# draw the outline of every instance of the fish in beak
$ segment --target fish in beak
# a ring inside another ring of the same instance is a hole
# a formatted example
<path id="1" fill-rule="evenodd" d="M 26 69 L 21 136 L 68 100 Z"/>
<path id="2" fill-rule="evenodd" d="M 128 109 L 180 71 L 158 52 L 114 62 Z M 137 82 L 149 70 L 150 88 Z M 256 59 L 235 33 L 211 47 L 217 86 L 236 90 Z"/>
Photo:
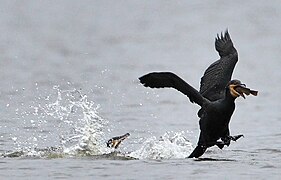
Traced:
<path id="1" fill-rule="evenodd" d="M 252 95 L 257 96 L 258 92 L 259 91 L 252 90 L 248 88 L 247 88 L 245 84 L 239 84 L 241 85 L 236 85 L 234 88 L 235 91 L 241 96 L 245 99 L 246 98 L 245 95 L 247 95 L 247 96 L 251 94 Z"/>
<path id="2" fill-rule="evenodd" d="M 246 85 L 241 83 L 241 81 L 237 80 L 231 80 L 228 85 L 228 86 L 230 90 L 231 95 L 235 98 L 236 98 L 240 96 L 244 98 L 245 100 L 245 95 L 252 95 L 257 96 L 258 92 L 258 91 L 253 90 L 246 87 Z"/>

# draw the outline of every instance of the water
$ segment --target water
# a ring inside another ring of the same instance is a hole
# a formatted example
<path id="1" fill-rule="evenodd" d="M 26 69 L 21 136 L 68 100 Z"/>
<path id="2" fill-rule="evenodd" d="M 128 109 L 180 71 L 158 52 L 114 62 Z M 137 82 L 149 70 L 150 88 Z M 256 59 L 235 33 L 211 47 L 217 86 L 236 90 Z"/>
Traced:
<path id="1" fill-rule="evenodd" d="M 6 179 L 54 179 L 58 178 L 71 179 L 181 179 L 186 178 L 209 179 L 279 179 L 281 144 L 280 81 L 280 31 L 281 5 L 277 2 L 237 1 L 233 2 L 207 1 L 203 2 L 125 1 L 2 1 L 0 9 L 0 53 L 1 73 L 0 107 L 1 111 L 0 138 L 0 176 Z M 152 71 L 173 71 L 198 89 L 199 80 L 207 66 L 218 58 L 214 48 L 214 36 L 227 28 L 239 53 L 239 61 L 232 77 L 239 79 L 248 86 L 259 91 L 259 96 L 237 99 L 237 107 L 230 124 L 231 134 L 244 134 L 245 138 L 240 139 L 223 150 L 214 147 L 207 151 L 200 160 L 185 159 L 196 144 L 198 136 L 198 119 L 196 115 L 199 106 L 190 103 L 188 99 L 176 91 L 168 89 L 156 90 L 145 88 L 138 83 L 138 77 Z M 132 135 L 122 143 L 117 151 L 107 148 L 105 142 L 110 138 L 128 132 Z"/>

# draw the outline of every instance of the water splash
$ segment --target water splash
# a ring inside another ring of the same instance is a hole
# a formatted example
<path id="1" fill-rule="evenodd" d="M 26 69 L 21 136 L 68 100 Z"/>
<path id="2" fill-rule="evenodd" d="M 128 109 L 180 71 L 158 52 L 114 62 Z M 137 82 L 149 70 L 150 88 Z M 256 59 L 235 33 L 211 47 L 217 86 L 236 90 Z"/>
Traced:
<path id="1" fill-rule="evenodd" d="M 108 121 L 105 120 L 98 115 L 98 105 L 96 106 L 94 102 L 88 101 L 86 95 L 82 95 L 80 91 L 76 90 L 68 91 L 62 91 L 57 87 L 57 101 L 46 106 L 45 110 L 46 114 L 50 115 L 55 118 L 63 120 L 68 119 L 64 122 L 69 122 L 73 127 L 73 133 L 66 136 L 67 137 L 62 137 L 63 152 L 72 155 L 82 154 L 87 155 L 101 155 L 113 153 L 113 150 L 106 147 L 105 131 L 105 127 L 108 125 Z M 153 137 L 149 138 L 142 144 L 140 149 L 134 151 L 129 153 L 122 153 L 124 155 L 138 159 L 176 159 L 185 158 L 189 155 L 193 148 L 192 145 L 185 136 L 185 132 L 168 132 L 159 138 Z M 81 110 L 83 116 L 77 119 L 73 125 L 73 121 L 69 121 L 69 114 L 73 112 L 77 113 L 77 110 Z M 69 102 L 64 103 L 63 93 L 68 97 L 71 97 Z"/>
<path id="2" fill-rule="evenodd" d="M 113 149 L 106 146 L 107 139 L 105 139 L 105 133 L 110 131 L 108 128 L 108 121 L 102 118 L 98 113 L 99 105 L 88 99 L 87 95 L 81 93 L 81 91 L 76 89 L 70 90 L 61 90 L 58 85 L 53 88 L 56 92 L 55 99 L 49 96 L 45 99 L 46 103 L 44 105 L 38 104 L 31 107 L 35 111 L 27 114 L 33 114 L 37 119 L 32 120 L 32 125 L 41 131 L 45 129 L 39 122 L 37 128 L 36 123 L 37 120 L 46 124 L 55 124 L 55 128 L 51 132 L 60 139 L 60 143 L 55 144 L 55 146 L 49 147 L 38 148 L 38 143 L 41 139 L 40 134 L 34 131 L 30 141 L 29 138 L 26 143 L 20 145 L 17 151 L 7 152 L 1 155 L 4 157 L 18 157 L 22 156 L 29 157 L 52 158 L 56 158 L 68 156 L 93 156 L 102 158 L 117 159 L 121 157 L 121 159 L 175 159 L 186 158 L 190 153 L 192 149 L 192 145 L 185 136 L 185 132 L 168 132 L 159 138 L 153 137 L 147 139 L 142 143 L 140 148 L 131 152 L 121 153 Z M 13 141 L 17 142 L 19 145 L 21 141 L 17 137 L 13 137 Z M 58 121 L 56 123 L 47 121 Z M 44 139 L 48 139 L 47 135 Z"/>
<path id="3" fill-rule="evenodd" d="M 31 106 L 31 112 L 24 112 L 25 116 L 21 117 L 24 124 L 24 128 L 28 127 L 25 122 L 30 122 L 32 129 L 27 129 L 29 138 L 25 139 L 20 137 L 11 137 L 16 147 L 16 151 L 6 153 L 4 156 L 13 157 L 18 155 L 25 156 L 32 156 L 41 157 L 45 155 L 49 157 L 49 154 L 59 154 L 64 156 L 99 155 L 112 152 L 112 150 L 106 147 L 106 141 L 104 132 L 109 131 L 107 128 L 108 122 L 98 114 L 99 105 L 88 99 L 87 95 L 81 93 L 81 91 L 76 89 L 70 90 L 61 90 L 58 85 L 53 87 L 56 92 L 55 96 L 50 95 L 46 97 L 44 103 L 41 102 L 36 105 Z M 50 132 L 44 138 L 44 140 L 49 138 L 49 141 L 54 141 L 53 147 L 42 148 L 42 137 L 41 131 L 46 131 Z M 55 139 L 59 139 L 58 143 Z M 37 142 L 41 142 L 40 146 Z"/>
<path id="4" fill-rule="evenodd" d="M 133 152 L 129 153 L 129 156 L 139 159 L 157 159 L 155 160 L 162 159 L 180 159 L 188 157 L 193 148 L 192 145 L 187 138 L 184 137 L 185 132 L 166 132 L 165 134 L 158 139 L 154 136 L 150 138 L 149 138 L 142 144 L 141 148 Z"/>
<path id="5" fill-rule="evenodd" d="M 86 95 L 84 95 L 78 90 L 70 90 L 62 91 L 57 87 L 57 99 L 55 102 L 48 105 L 44 109 L 45 113 L 55 118 L 62 120 L 72 126 L 72 130 L 69 134 L 61 135 L 61 144 L 63 148 L 63 153 L 71 155 L 77 155 L 77 153 L 82 153 L 86 155 L 99 155 L 111 152 L 108 148 L 106 148 L 104 135 L 105 127 L 107 126 L 108 122 L 98 115 L 99 105 L 96 105 L 93 101 L 89 101 Z M 75 118 L 73 119 L 69 118 L 69 115 L 75 113 Z M 65 103 L 65 98 L 67 100 Z"/>

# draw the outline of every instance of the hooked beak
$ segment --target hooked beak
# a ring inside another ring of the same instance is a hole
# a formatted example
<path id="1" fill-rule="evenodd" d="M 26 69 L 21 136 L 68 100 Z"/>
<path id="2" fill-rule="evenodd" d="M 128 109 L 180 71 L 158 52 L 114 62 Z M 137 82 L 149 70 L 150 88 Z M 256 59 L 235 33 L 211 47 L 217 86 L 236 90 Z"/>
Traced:
<path id="1" fill-rule="evenodd" d="M 258 92 L 259 91 L 252 90 L 248 88 L 247 88 L 245 84 L 239 84 L 241 85 L 236 85 L 236 87 L 234 88 L 237 93 L 245 99 L 245 95 L 244 94 L 248 95 L 247 96 L 251 94 L 252 95 L 257 96 Z"/>

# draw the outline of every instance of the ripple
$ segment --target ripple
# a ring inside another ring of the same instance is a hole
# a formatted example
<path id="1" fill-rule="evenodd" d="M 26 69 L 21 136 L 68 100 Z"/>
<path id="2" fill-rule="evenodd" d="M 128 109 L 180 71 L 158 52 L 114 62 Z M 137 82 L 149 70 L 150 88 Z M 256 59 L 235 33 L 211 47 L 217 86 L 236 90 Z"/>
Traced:
<path id="1" fill-rule="evenodd" d="M 276 166 L 270 165 L 266 165 L 260 168 L 264 168 L 267 169 L 278 168 Z"/>
<path id="2" fill-rule="evenodd" d="M 281 150 L 279 149 L 265 148 L 261 148 L 263 149 L 258 149 L 256 150 L 266 152 L 273 153 L 281 153 Z"/>

